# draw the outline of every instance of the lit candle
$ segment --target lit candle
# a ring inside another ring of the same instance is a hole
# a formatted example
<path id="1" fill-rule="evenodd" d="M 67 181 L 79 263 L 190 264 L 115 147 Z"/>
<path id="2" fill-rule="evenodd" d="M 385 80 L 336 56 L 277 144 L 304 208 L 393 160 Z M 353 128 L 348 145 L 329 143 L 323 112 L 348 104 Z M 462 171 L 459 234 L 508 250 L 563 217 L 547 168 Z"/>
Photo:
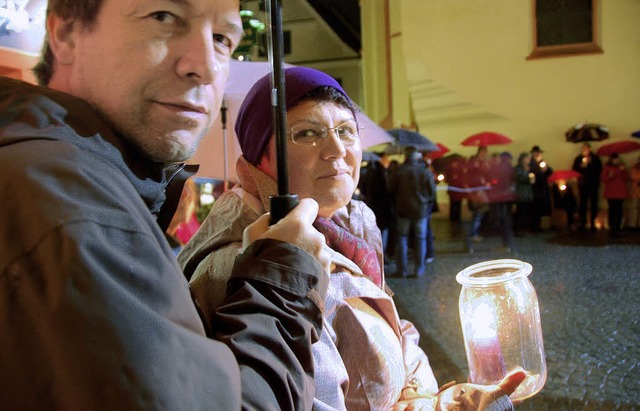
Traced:
<path id="1" fill-rule="evenodd" d="M 500 343 L 496 329 L 496 321 L 492 308 L 485 302 L 478 304 L 473 315 L 472 330 L 471 347 L 473 354 L 473 362 L 470 366 L 471 381 L 475 383 L 486 384 L 494 384 L 500 381 L 506 374 L 506 366 Z"/>

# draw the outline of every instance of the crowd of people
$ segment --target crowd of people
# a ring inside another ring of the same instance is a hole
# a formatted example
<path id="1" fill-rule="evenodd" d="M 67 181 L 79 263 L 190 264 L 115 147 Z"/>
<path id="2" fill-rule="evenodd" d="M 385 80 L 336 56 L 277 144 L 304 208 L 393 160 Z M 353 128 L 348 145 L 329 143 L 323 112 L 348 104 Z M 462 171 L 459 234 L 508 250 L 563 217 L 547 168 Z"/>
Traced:
<path id="1" fill-rule="evenodd" d="M 544 158 L 544 151 L 537 144 L 529 151 L 520 153 L 516 162 L 509 151 L 489 153 L 489 146 L 479 146 L 476 154 L 467 159 L 459 155 L 450 156 L 442 170 L 449 200 L 449 220 L 458 225 L 462 220 L 463 202 L 466 202 L 470 215 L 466 241 L 467 251 L 473 252 L 475 243 L 483 241 L 483 233 L 500 236 L 502 242 L 501 251 L 515 251 L 514 237 L 556 229 L 565 229 L 572 232 L 608 227 L 611 236 L 616 236 L 624 229 L 640 228 L 640 156 L 631 167 L 626 167 L 618 153 L 611 153 L 603 167 L 600 157 L 593 152 L 589 143 L 584 142 L 571 167 L 573 174 L 562 171 L 556 177 L 553 169 Z M 434 260 L 433 231 L 429 228 L 432 212 L 435 206 L 435 186 L 438 182 L 428 155 L 421 156 L 409 147 L 401 164 L 380 152 L 381 159 L 370 164 L 361 185 L 363 199 L 374 212 L 383 235 L 387 257 L 395 259 L 399 276 L 423 275 L 425 265 Z M 409 243 L 413 245 L 416 272 L 407 274 L 406 252 L 409 232 L 415 236 Z M 604 198 L 607 203 L 607 218 L 599 218 L 600 202 Z"/>

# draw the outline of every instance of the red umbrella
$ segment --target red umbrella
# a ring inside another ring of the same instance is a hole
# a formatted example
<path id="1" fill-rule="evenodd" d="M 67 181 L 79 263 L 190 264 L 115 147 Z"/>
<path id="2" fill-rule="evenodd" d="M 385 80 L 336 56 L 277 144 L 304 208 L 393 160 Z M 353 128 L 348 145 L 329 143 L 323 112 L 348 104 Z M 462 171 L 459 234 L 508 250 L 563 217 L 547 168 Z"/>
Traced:
<path id="1" fill-rule="evenodd" d="M 560 180 L 565 180 L 565 181 L 573 178 L 577 178 L 581 177 L 581 174 L 573 170 L 556 170 L 547 178 L 547 182 L 550 183 Z"/>
<path id="2" fill-rule="evenodd" d="M 499 145 L 512 143 L 512 140 L 508 137 L 504 135 L 498 133 L 485 131 L 485 132 L 478 133 L 468 137 L 460 143 L 464 146 L 480 146 Z"/>
<path id="3" fill-rule="evenodd" d="M 438 151 L 431 152 L 430 156 L 432 160 L 434 160 L 443 156 L 451 150 L 443 144 L 439 143 L 436 143 L 436 144 L 440 150 Z"/>
<path id="4" fill-rule="evenodd" d="M 633 141 L 618 141 L 603 145 L 597 149 L 596 154 L 603 156 L 608 156 L 614 153 L 619 153 L 619 154 L 632 152 L 640 149 L 640 143 Z"/>

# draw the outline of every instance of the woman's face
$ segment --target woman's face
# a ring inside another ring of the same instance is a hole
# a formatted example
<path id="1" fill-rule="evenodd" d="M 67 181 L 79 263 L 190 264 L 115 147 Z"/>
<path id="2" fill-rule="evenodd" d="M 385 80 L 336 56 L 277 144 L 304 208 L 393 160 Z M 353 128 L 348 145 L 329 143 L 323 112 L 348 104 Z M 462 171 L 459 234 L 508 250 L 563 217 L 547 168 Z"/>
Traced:
<path id="1" fill-rule="evenodd" d="M 302 198 L 313 198 L 319 203 L 319 216 L 327 218 L 349 202 L 358 184 L 360 167 L 362 156 L 361 142 L 358 138 L 354 144 L 345 146 L 334 131 L 329 131 L 325 141 L 320 140 L 316 146 L 295 144 L 291 139 L 291 134 L 288 135 L 288 158 L 290 191 Z M 347 123 L 356 123 L 351 111 L 332 102 L 321 102 L 306 100 L 290 109 L 287 114 L 287 129 L 313 127 L 317 129 L 328 129 Z M 272 137 L 260 163 L 259 168 L 275 179 L 276 175 L 275 138 Z"/>

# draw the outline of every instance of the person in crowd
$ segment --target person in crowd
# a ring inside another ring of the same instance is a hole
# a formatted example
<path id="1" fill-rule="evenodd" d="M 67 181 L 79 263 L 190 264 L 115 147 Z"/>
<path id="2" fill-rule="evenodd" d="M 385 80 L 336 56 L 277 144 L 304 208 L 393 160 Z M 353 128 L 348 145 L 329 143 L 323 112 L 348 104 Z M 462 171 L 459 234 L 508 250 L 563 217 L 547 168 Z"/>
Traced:
<path id="1" fill-rule="evenodd" d="M 587 221 L 587 213 L 589 216 L 590 226 L 591 230 L 595 230 L 596 226 L 595 222 L 598 215 L 599 208 L 598 204 L 599 200 L 599 193 L 602 164 L 600 158 L 592 151 L 590 143 L 583 143 L 580 154 L 574 160 L 572 168 L 583 176 L 578 180 L 579 198 L 579 229 L 585 230 Z"/>
<path id="2" fill-rule="evenodd" d="M 391 225 L 389 229 L 389 238 L 385 250 L 385 255 L 387 259 L 395 258 L 398 239 L 397 214 L 396 205 L 396 198 L 395 194 L 387 191 L 390 197 L 391 208 L 392 212 L 392 216 Z M 387 178 L 391 175 L 397 172 L 397 171 L 400 166 L 398 159 L 394 159 L 389 162 L 389 165 L 387 171 Z"/>
<path id="3" fill-rule="evenodd" d="M 530 172 L 534 174 L 533 191 L 533 201 L 530 210 L 531 229 L 534 233 L 542 231 L 541 222 L 543 217 L 550 216 L 551 212 L 551 196 L 550 189 L 547 178 L 552 174 L 553 170 L 543 158 L 544 151 L 537 145 L 532 147 L 531 154 Z"/>
<path id="4" fill-rule="evenodd" d="M 197 208 L 199 207 L 199 191 L 196 183 L 193 178 L 189 178 L 185 182 L 176 210 L 165 232 L 169 243 L 173 249 L 176 255 L 180 250 L 196 232 L 200 225 L 196 215 Z"/>
<path id="5" fill-rule="evenodd" d="M 469 252 L 473 253 L 473 243 L 482 241 L 480 234 L 480 229 L 483 218 L 487 212 L 489 207 L 489 200 L 486 192 L 490 189 L 490 180 L 489 173 L 490 167 L 488 155 L 488 150 L 486 146 L 479 146 L 476 155 L 472 156 L 469 160 L 465 177 L 466 188 L 468 193 L 468 202 L 469 208 L 472 214 L 467 240 L 467 248 Z"/>
<path id="6" fill-rule="evenodd" d="M 531 156 L 529 152 L 522 152 L 519 156 L 515 171 L 516 201 L 516 206 L 514 222 L 514 229 L 516 236 L 522 236 L 525 230 L 531 226 L 530 219 L 531 212 L 530 209 L 533 202 L 533 185 L 535 181 L 535 174 L 530 171 Z"/>
<path id="7" fill-rule="evenodd" d="M 462 208 L 461 208 L 463 200 L 467 197 L 464 188 L 464 179 L 466 164 L 466 160 L 464 157 L 460 157 L 449 162 L 446 167 L 444 173 L 448 188 L 447 193 L 449 197 L 449 202 L 450 206 L 449 211 L 449 221 L 453 223 L 461 223 Z"/>
<path id="8" fill-rule="evenodd" d="M 423 151 L 422 154 L 422 159 L 426 166 L 434 177 L 434 179 L 436 186 L 441 182 L 437 179 L 437 174 L 435 170 L 433 162 L 433 158 L 434 152 L 432 151 Z M 434 200 L 431 209 L 431 213 L 436 213 L 440 211 L 438 202 Z"/>
<path id="9" fill-rule="evenodd" d="M 183 274 L 163 233 L 174 212 L 164 206 L 177 203 L 184 179 L 184 161 L 191 157 L 219 111 L 232 55 L 243 34 L 238 0 L 185 0 L 181 2 L 96 0 L 49 0 L 46 20 L 47 34 L 42 56 L 34 71 L 42 87 L 0 77 L 0 162 L 4 170 L 0 189 L 12 197 L 2 205 L 0 243 L 0 402 L 5 410 L 143 410 L 158 409 L 177 410 L 285 408 L 310 409 L 314 397 L 312 347 L 322 328 L 321 308 L 328 283 L 329 260 L 323 249 L 323 236 L 311 226 L 318 210 L 316 201 L 307 198 L 280 223 L 268 228 L 265 216 L 248 229 L 242 253 L 238 255 L 223 302 L 206 316 L 214 319 L 206 332 Z"/>
<path id="10" fill-rule="evenodd" d="M 608 223 L 610 231 L 613 235 L 618 234 L 622 227 L 623 209 L 624 200 L 629 197 L 629 191 L 627 185 L 629 178 L 629 174 L 627 168 L 620 158 L 618 153 L 611 154 L 602 171 L 601 176 L 601 180 L 604 184 L 603 196 L 608 201 Z"/>
<path id="11" fill-rule="evenodd" d="M 640 154 L 636 160 L 635 164 L 631 167 L 629 172 L 630 180 L 630 189 L 629 212 L 629 220 L 626 225 L 628 227 L 634 229 L 640 228 Z"/>
<path id="12" fill-rule="evenodd" d="M 439 182 L 436 176 L 435 170 L 433 166 L 432 152 L 424 152 L 422 156 L 425 164 L 433 179 L 433 185 L 430 187 L 433 194 L 431 203 L 427 207 L 427 225 L 426 248 L 426 253 L 425 264 L 432 264 L 435 260 L 435 235 L 432 224 L 432 214 L 439 211 L 437 200 L 437 189 L 436 187 Z"/>
<path id="13" fill-rule="evenodd" d="M 362 186 L 365 196 L 365 202 L 373 211 L 376 218 L 376 223 L 381 232 L 383 248 L 385 255 L 388 248 L 390 228 L 395 220 L 394 212 L 395 204 L 391 195 L 386 188 L 388 177 L 388 169 L 390 160 L 388 153 L 382 152 L 378 161 L 372 163 L 364 181 Z"/>
<path id="14" fill-rule="evenodd" d="M 412 146 L 407 146 L 404 151 L 405 159 L 394 174 L 390 174 L 387 189 L 395 195 L 396 204 L 398 239 L 396 253 L 396 271 L 394 275 L 399 277 L 416 276 L 423 276 L 426 268 L 428 218 L 435 196 L 435 181 L 433 176 L 422 160 L 421 154 Z M 414 248 L 413 259 L 416 270 L 412 273 L 408 273 L 409 235 L 412 231 L 414 235 Z"/>
<path id="15" fill-rule="evenodd" d="M 556 209 L 564 210 L 566 217 L 566 224 L 565 228 L 571 232 L 575 231 L 575 215 L 577 208 L 577 204 L 573 187 L 573 184 L 569 181 L 561 179 L 554 182 L 551 189 L 552 193 L 553 205 Z"/>
<path id="16" fill-rule="evenodd" d="M 512 224 L 512 205 L 515 199 L 515 172 L 512 163 L 512 155 L 508 152 L 503 152 L 491 159 L 489 172 L 491 188 L 487 193 L 489 200 L 489 211 L 493 225 L 502 241 L 501 251 L 515 251 L 515 245 Z"/>
<path id="17" fill-rule="evenodd" d="M 319 217 L 315 224 L 325 234 L 332 267 L 329 289 L 324 309 L 324 328 L 320 340 L 314 346 L 316 396 L 314 410 L 340 410 L 437 409 L 449 409 L 457 403 L 468 406 L 473 395 L 493 401 L 496 387 L 459 384 L 440 393 L 425 353 L 419 348 L 417 330 L 409 323 L 399 319 L 393 300 L 385 290 L 380 232 L 374 223 L 373 212 L 362 202 L 351 198 L 358 181 L 362 153 L 354 105 L 339 84 L 332 77 L 314 69 L 299 66 L 285 69 L 289 173 L 291 190 L 303 198 L 314 198 L 319 204 Z M 214 204 L 210 216 L 180 254 L 179 259 L 187 272 L 193 271 L 192 289 L 208 313 L 222 301 L 221 291 L 226 288 L 234 258 L 240 247 L 244 227 L 270 208 L 269 197 L 277 192 L 274 131 L 272 114 L 269 108 L 271 89 L 269 76 L 265 76 L 254 85 L 241 106 L 235 128 L 243 154 L 236 164 L 240 184 L 222 195 Z M 515 375 L 516 386 L 522 376 Z M 512 374 L 506 380 L 514 381 Z"/>

